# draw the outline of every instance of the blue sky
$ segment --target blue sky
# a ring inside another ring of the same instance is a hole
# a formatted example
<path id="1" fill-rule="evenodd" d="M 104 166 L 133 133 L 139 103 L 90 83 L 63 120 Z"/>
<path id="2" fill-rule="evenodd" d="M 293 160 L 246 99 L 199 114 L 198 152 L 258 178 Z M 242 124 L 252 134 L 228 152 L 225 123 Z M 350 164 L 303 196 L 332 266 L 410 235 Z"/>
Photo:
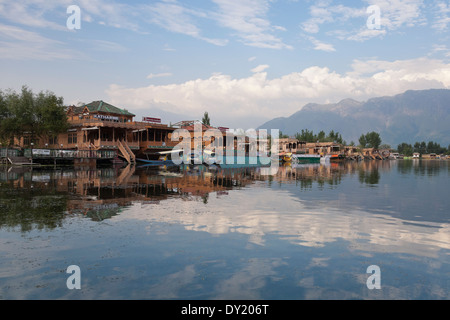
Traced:
<path id="1" fill-rule="evenodd" d="M 310 102 L 322 103 L 335 102 L 348 98 L 363 101 L 375 96 L 394 95 L 410 89 L 450 88 L 450 0 L 365 0 L 361 1 L 241 0 L 207 0 L 199 1 L 165 0 L 154 1 L 62 0 L 56 1 L 32 0 L 0 1 L 0 89 L 19 89 L 25 84 L 34 91 L 49 90 L 64 98 L 66 104 L 88 103 L 100 99 L 129 110 L 137 115 L 136 120 L 144 116 L 160 117 L 166 123 L 190 119 L 201 119 L 203 112 L 208 111 L 213 125 L 247 129 L 253 128 L 274 117 L 291 115 Z M 71 4 L 80 7 L 81 29 L 68 30 L 66 23 L 72 14 L 66 11 Z M 380 10 L 380 29 L 369 28 L 367 22 L 375 11 L 366 12 L 371 5 Z"/>

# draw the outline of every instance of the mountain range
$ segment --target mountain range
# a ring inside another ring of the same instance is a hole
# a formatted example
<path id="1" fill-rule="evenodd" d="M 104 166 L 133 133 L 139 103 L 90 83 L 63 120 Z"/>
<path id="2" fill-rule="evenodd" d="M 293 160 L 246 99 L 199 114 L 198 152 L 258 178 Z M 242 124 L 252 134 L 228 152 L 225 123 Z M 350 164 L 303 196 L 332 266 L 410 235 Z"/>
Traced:
<path id="1" fill-rule="evenodd" d="M 293 135 L 305 128 L 318 134 L 322 129 L 327 133 L 332 130 L 339 132 L 347 143 L 353 141 L 357 144 L 360 136 L 372 131 L 379 132 L 383 144 L 388 144 L 394 147 L 403 142 L 412 144 L 417 141 L 434 141 L 446 148 L 450 143 L 450 89 L 431 89 L 429 90 L 412 90 L 393 96 L 379 97 L 370 99 L 364 102 L 360 102 L 352 99 L 346 99 L 334 104 L 307 104 L 297 112 L 288 117 L 275 118 L 261 125 L 258 129 L 278 129 L 284 134 Z"/>

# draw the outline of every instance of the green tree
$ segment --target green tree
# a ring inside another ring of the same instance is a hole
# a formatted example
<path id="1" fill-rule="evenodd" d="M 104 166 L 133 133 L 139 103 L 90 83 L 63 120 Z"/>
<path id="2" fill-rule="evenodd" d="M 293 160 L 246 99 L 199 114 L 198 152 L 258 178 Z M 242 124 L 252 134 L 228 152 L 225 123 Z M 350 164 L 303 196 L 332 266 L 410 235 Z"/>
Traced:
<path id="1" fill-rule="evenodd" d="M 382 141 L 380 136 L 379 133 L 375 132 L 369 132 L 369 133 L 361 135 L 359 139 L 360 147 L 363 148 L 370 148 L 379 149 L 380 146 Z"/>
<path id="2" fill-rule="evenodd" d="M 416 142 L 414 145 L 414 152 L 416 152 L 422 154 L 426 154 L 427 152 L 427 147 L 426 142 L 422 141 L 424 142 Z"/>
<path id="3" fill-rule="evenodd" d="M 203 116 L 202 123 L 205 125 L 210 126 L 210 119 L 208 113 L 209 112 L 205 112 Z"/>
<path id="4" fill-rule="evenodd" d="M 326 138 L 326 134 L 323 130 L 319 132 L 317 136 L 317 139 L 316 140 L 320 142 L 324 142 Z"/>
<path id="5" fill-rule="evenodd" d="M 42 136 L 56 135 L 60 133 L 67 132 L 68 126 L 66 111 L 63 104 L 63 98 L 55 96 L 53 92 L 41 92 L 35 95 L 28 87 L 23 86 L 20 94 L 10 90 L 6 93 L 1 93 L 0 104 L 0 140 L 8 140 L 14 137 L 21 137 L 28 133 L 32 140 Z"/>
<path id="6" fill-rule="evenodd" d="M 296 139 L 300 141 L 311 142 L 315 142 L 316 137 L 314 135 L 313 131 L 309 131 L 308 129 L 302 129 L 300 133 L 298 133 L 295 135 Z"/>
<path id="7" fill-rule="evenodd" d="M 376 149 L 379 149 L 379 145 L 380 146 L 382 141 L 380 136 L 379 133 L 375 132 L 371 132 L 367 134 L 366 135 L 366 139 L 368 147 Z"/>
<path id="8" fill-rule="evenodd" d="M 397 149 L 398 153 L 402 154 L 406 156 L 412 156 L 413 152 L 414 154 L 414 150 L 413 146 L 404 142 L 399 145 L 398 145 Z"/>
<path id="9" fill-rule="evenodd" d="M 362 134 L 359 139 L 359 143 L 361 148 L 365 148 L 367 145 L 366 135 Z"/>

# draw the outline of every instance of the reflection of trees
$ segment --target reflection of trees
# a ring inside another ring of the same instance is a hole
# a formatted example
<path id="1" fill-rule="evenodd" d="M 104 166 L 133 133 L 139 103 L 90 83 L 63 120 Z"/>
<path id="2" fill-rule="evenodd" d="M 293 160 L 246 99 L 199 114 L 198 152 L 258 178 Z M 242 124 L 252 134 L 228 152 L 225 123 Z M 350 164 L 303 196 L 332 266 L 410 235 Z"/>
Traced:
<path id="1" fill-rule="evenodd" d="M 374 169 L 370 171 L 365 171 L 361 169 L 359 171 L 359 179 L 360 183 L 365 184 L 373 185 L 377 185 L 379 183 L 380 177 L 379 171 L 376 169 Z"/>
<path id="2" fill-rule="evenodd" d="M 410 174 L 413 168 L 413 163 L 416 161 L 397 161 L 398 165 L 397 164 L 397 169 L 400 174 Z"/>
<path id="3" fill-rule="evenodd" d="M 43 188 L 38 188 L 38 186 L 31 188 L 31 184 L 26 188 L 15 189 L 12 183 L 0 183 L 0 227 L 12 228 L 19 227 L 23 233 L 35 229 L 53 229 L 61 226 L 67 209 L 67 195 L 56 191 L 55 188 L 48 185 Z"/>
<path id="4" fill-rule="evenodd" d="M 439 174 L 440 170 L 444 168 L 444 166 L 442 166 L 442 163 L 446 163 L 448 168 L 448 161 L 443 162 L 439 160 L 416 160 L 412 161 L 403 161 L 401 165 L 405 165 L 409 162 L 411 167 L 413 168 L 413 171 L 415 175 L 426 176 L 436 176 Z"/>
<path id="5" fill-rule="evenodd" d="M 318 164 L 291 166 L 281 166 L 275 175 L 262 175 L 258 168 L 225 169 L 200 166 L 188 169 L 176 167 L 170 170 L 146 169 L 131 170 L 112 168 L 100 168 L 88 170 L 67 169 L 63 170 L 16 169 L 8 171 L 0 171 L 0 227 L 20 227 L 24 232 L 34 229 L 55 228 L 61 225 L 66 214 L 79 214 L 96 221 L 108 219 L 120 213 L 121 209 L 137 202 L 142 204 L 159 203 L 171 198 L 178 198 L 189 201 L 201 201 L 205 204 L 209 203 L 211 192 L 222 193 L 234 189 L 240 189 L 258 181 L 266 181 L 269 187 L 273 185 L 293 184 L 303 190 L 311 190 L 315 184 L 320 189 L 341 184 L 345 175 L 355 175 L 361 184 L 374 186 L 379 184 L 381 172 L 391 170 L 391 166 L 395 165 L 401 174 L 413 173 L 417 175 L 436 175 L 445 168 L 441 161 L 372 161 L 333 163 L 326 165 Z M 446 164 L 449 171 L 450 167 Z"/>
<path id="6" fill-rule="evenodd" d="M 446 166 L 442 164 L 447 164 L 447 167 L 450 171 L 450 166 L 448 166 L 449 161 L 433 160 L 422 160 L 416 159 L 414 160 L 403 160 L 397 161 L 397 169 L 400 174 L 409 174 L 413 173 L 419 176 L 434 176 L 438 175 L 440 171 Z"/>

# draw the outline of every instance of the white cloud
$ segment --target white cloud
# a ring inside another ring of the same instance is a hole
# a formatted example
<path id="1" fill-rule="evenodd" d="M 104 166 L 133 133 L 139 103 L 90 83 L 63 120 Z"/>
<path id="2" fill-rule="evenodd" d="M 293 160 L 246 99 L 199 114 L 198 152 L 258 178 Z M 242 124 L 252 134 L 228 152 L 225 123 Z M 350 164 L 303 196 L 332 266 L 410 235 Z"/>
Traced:
<path id="1" fill-rule="evenodd" d="M 71 0 L 60 0 L 56 1 L 34 0 L 10 1 L 0 1 L 0 16 L 4 19 L 24 26 L 53 29 L 62 31 L 67 30 L 65 21 L 68 17 L 66 10 L 69 5 L 77 4 L 81 10 L 81 19 L 86 22 L 93 22 L 117 28 L 130 29 L 128 30 L 139 31 L 139 26 L 136 19 L 140 11 L 134 6 L 115 1 L 101 0 L 80 0 L 75 3 Z"/>
<path id="2" fill-rule="evenodd" d="M 256 67 L 251 70 L 251 72 L 255 73 L 259 73 L 262 72 L 268 68 L 269 68 L 269 65 L 260 65 Z"/>
<path id="3" fill-rule="evenodd" d="M 336 50 L 333 45 L 325 43 L 322 42 L 313 37 L 308 37 L 308 39 L 312 42 L 314 46 L 314 50 L 329 52 L 335 52 Z"/>
<path id="4" fill-rule="evenodd" d="M 328 31 L 328 34 L 336 34 L 340 40 L 366 41 L 374 37 L 384 36 L 389 31 L 397 30 L 403 27 L 413 27 L 419 25 L 425 25 L 427 22 L 423 10 L 425 6 L 423 0 L 366 0 L 367 5 L 362 7 L 355 8 L 342 5 L 332 5 L 332 1 L 321 1 L 315 4 L 310 7 L 310 18 L 302 23 L 301 27 L 304 32 L 311 34 L 315 34 L 319 33 L 321 26 L 327 24 L 340 26 L 333 31 Z M 375 5 L 379 7 L 381 12 L 381 30 L 371 30 L 366 27 L 366 22 L 370 15 L 366 11 L 370 5 Z M 355 19 L 355 24 L 351 23 Z"/>
<path id="5" fill-rule="evenodd" d="M 208 16 L 204 13 L 202 13 L 198 10 L 189 9 L 181 5 L 176 1 L 166 1 L 150 5 L 144 7 L 144 11 L 150 14 L 149 22 L 157 25 L 169 31 L 186 35 L 202 40 L 218 46 L 225 46 L 229 41 L 225 39 L 216 39 L 203 36 L 201 30 L 197 25 L 195 18 L 207 18 Z"/>
<path id="6" fill-rule="evenodd" d="M 436 18 L 433 24 L 433 28 L 434 28 L 440 31 L 446 31 L 448 28 L 449 23 L 450 25 L 450 3 L 442 2 L 442 1 L 436 4 Z"/>
<path id="7" fill-rule="evenodd" d="M 82 54 L 64 48 L 64 44 L 62 42 L 47 38 L 35 32 L 26 30 L 18 27 L 0 24 L 0 59 L 27 60 L 33 60 L 76 59 L 82 56 Z"/>
<path id="8" fill-rule="evenodd" d="M 306 21 L 301 24 L 303 31 L 310 33 L 318 33 L 320 30 L 320 25 L 328 23 L 345 22 L 353 18 L 358 18 L 366 16 L 365 8 L 354 8 L 348 7 L 341 5 L 337 5 L 333 6 L 328 2 L 321 1 L 313 5 L 309 9 L 310 15 L 311 17 Z"/>
<path id="9" fill-rule="evenodd" d="M 48 28 L 58 30 L 66 29 L 65 19 L 63 23 L 58 23 L 51 21 L 46 15 L 57 6 L 61 4 L 50 1 L 36 1 L 0 1 L 0 16 L 5 20 L 20 24 L 20 25 L 39 28 Z M 63 16 L 66 12 L 64 9 Z"/>
<path id="10" fill-rule="evenodd" d="M 168 77 L 172 76 L 172 73 L 160 73 L 156 74 L 152 73 L 147 76 L 147 79 L 151 79 L 164 77 Z"/>
<path id="11" fill-rule="evenodd" d="M 280 38 L 274 35 L 274 31 L 286 31 L 285 27 L 277 26 L 273 26 L 267 17 L 270 6 L 270 0 L 211 0 L 219 6 L 219 11 L 211 16 L 221 25 L 226 28 L 231 29 L 244 45 L 262 48 L 281 49 L 293 49 L 290 45 L 285 44 Z"/>
<path id="12" fill-rule="evenodd" d="M 125 106 L 132 110 L 144 110 L 159 105 L 165 105 L 173 113 L 188 114 L 201 116 L 205 110 L 221 121 L 217 125 L 251 128 L 260 125 L 265 120 L 280 116 L 288 116 L 297 111 L 308 102 L 323 103 L 327 101 L 338 101 L 345 98 L 366 99 L 376 96 L 393 95 L 412 89 L 450 88 L 450 65 L 438 60 L 421 58 L 412 60 L 388 61 L 372 60 L 366 61 L 356 60 L 349 72 L 340 74 L 324 67 L 314 66 L 273 79 L 268 79 L 266 73 L 256 72 L 247 78 L 233 79 L 230 75 L 216 74 L 206 79 L 196 79 L 179 84 L 161 85 L 154 85 L 138 88 L 127 88 L 112 84 L 107 91 L 112 103 Z"/>
<path id="13" fill-rule="evenodd" d="M 379 29 L 381 30 L 374 29 L 362 28 L 359 30 L 346 35 L 345 37 L 341 37 L 341 39 L 343 39 L 361 42 L 377 37 L 381 37 L 385 36 L 388 32 L 384 29 Z"/>
<path id="14" fill-rule="evenodd" d="M 412 27 L 425 24 L 426 20 L 423 10 L 425 6 L 424 0 L 368 0 L 369 5 L 377 5 L 381 10 L 381 26 L 390 30 L 395 30 L 402 27 Z"/>

